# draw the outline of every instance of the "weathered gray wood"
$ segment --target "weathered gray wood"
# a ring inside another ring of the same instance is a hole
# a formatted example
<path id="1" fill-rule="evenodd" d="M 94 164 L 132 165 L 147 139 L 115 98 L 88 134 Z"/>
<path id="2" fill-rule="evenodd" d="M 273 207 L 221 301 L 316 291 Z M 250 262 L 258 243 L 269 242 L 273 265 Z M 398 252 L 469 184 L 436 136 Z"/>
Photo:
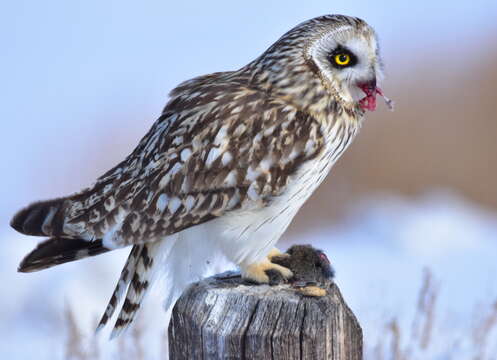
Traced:
<path id="1" fill-rule="evenodd" d="M 344 301 L 337 286 L 329 280 L 323 285 L 327 294 L 321 297 L 307 297 L 288 284 L 274 286 L 249 284 L 232 274 L 209 278 L 190 286 L 177 302 L 174 308 L 169 326 L 169 355 L 171 360 L 257 359 L 288 360 L 304 359 L 362 360 L 362 331 L 355 317 Z"/>

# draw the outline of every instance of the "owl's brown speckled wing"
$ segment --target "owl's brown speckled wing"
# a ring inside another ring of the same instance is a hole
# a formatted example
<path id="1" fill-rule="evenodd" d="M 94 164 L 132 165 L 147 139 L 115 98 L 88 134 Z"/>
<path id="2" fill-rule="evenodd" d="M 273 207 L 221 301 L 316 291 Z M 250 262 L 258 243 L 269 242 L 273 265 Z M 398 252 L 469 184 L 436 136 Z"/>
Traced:
<path id="1" fill-rule="evenodd" d="M 291 175 L 305 162 L 315 156 L 322 148 L 323 140 L 319 125 L 313 118 L 257 90 L 248 88 L 238 81 L 230 81 L 230 73 L 219 73 L 195 79 L 184 83 L 173 91 L 172 98 L 164 110 L 162 115 L 132 154 L 123 162 L 100 178 L 93 188 L 71 198 L 63 231 L 77 236 L 83 233 L 92 238 L 103 238 L 108 243 L 118 246 L 147 242 L 209 220 L 232 210 L 244 207 L 261 207 L 284 190 Z"/>

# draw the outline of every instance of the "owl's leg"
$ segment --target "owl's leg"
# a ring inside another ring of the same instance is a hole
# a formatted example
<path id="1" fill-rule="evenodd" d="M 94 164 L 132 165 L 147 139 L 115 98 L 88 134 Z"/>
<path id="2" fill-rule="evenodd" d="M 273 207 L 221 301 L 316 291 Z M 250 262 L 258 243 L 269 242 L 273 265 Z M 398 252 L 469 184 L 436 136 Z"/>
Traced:
<path id="1" fill-rule="evenodd" d="M 243 278 L 258 283 L 265 283 L 276 284 L 289 279 L 293 277 L 293 274 L 291 270 L 282 266 L 271 262 L 271 259 L 276 256 L 286 256 L 274 247 L 269 253 L 266 258 L 259 262 L 248 264 L 249 265 L 240 264 L 241 273 Z"/>

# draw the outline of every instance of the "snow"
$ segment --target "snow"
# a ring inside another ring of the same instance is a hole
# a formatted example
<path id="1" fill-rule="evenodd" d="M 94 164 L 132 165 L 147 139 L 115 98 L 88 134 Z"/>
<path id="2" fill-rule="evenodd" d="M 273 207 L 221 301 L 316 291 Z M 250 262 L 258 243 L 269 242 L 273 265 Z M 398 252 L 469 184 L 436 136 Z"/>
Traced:
<path id="1" fill-rule="evenodd" d="M 388 320 L 397 319 L 401 329 L 403 347 L 408 343 L 424 268 L 429 268 L 434 275 L 434 283 L 438 293 L 435 314 L 434 342 L 424 352 L 414 353 L 416 359 L 447 359 L 448 353 L 457 349 L 454 360 L 470 358 L 475 346 L 468 337 L 468 329 L 475 326 L 475 313 L 481 318 L 497 298 L 497 215 L 454 196 L 439 193 L 412 200 L 386 195 L 376 197 L 354 207 L 340 226 L 317 229 L 305 237 L 305 242 L 325 250 L 337 271 L 336 280 L 346 300 L 363 326 L 367 350 L 387 337 L 385 327 Z M 59 359 L 64 357 L 67 325 L 64 315 L 66 307 L 70 305 L 82 333 L 89 339 L 114 287 L 127 254 L 126 250 L 119 250 L 99 257 L 65 265 L 37 273 L 19 274 L 15 272 L 18 262 L 34 246 L 34 242 L 8 229 L 0 237 L 0 250 L 3 256 L 0 265 L 0 282 L 2 286 L 0 301 L 0 358 L 18 359 L 37 358 Z M 153 289 L 138 324 L 146 334 L 142 340 L 147 358 L 156 358 L 162 346 L 166 315 L 160 316 L 161 294 Z M 110 357 L 120 345 L 117 341 L 107 342 L 109 328 L 98 336 L 102 358 Z M 497 350 L 497 333 L 490 333 L 490 349 Z"/>

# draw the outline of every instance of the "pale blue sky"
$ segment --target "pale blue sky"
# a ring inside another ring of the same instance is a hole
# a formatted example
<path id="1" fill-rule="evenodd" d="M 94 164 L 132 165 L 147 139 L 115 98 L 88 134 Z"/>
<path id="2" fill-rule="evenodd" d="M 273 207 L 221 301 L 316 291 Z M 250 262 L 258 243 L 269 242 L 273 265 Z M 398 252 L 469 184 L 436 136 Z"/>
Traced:
<path id="1" fill-rule="evenodd" d="M 224 1 L 69 1 L 63 0 L 33 1 L 16 1 L 2 2 L 0 6 L 0 64 L 2 84 L 0 88 L 0 116 L 2 120 L 1 163 L 1 188 L 7 188 L 0 211 L 0 219 L 8 217 L 14 209 L 36 198 L 44 198 L 73 192 L 86 185 L 129 152 L 156 118 L 166 100 L 168 91 L 181 81 L 200 74 L 237 68 L 252 60 L 288 29 L 309 18 L 328 13 L 341 13 L 362 17 L 377 29 L 380 37 L 387 69 L 410 69 L 413 63 L 434 52 L 452 50 L 456 56 L 461 49 L 485 49 L 485 42 L 495 42 L 497 10 L 496 0 L 458 1 L 254 1 L 246 2 Z M 94 158 L 102 158 L 102 162 L 94 163 Z"/>

